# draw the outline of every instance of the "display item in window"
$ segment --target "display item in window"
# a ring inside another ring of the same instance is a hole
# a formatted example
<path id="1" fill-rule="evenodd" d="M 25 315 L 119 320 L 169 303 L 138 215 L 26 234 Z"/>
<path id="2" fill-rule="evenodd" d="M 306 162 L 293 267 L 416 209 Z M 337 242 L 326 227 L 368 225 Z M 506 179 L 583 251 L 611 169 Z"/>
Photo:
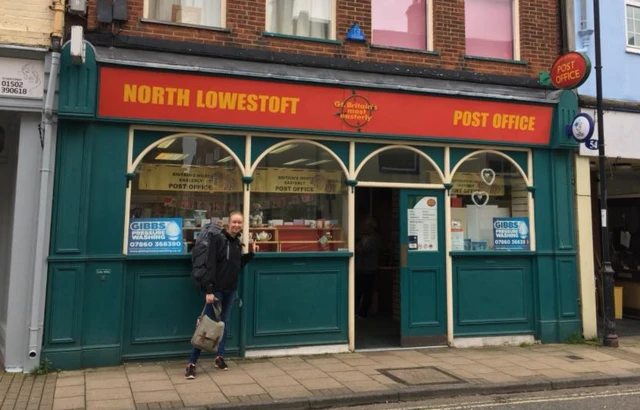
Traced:
<path id="1" fill-rule="evenodd" d="M 264 219 L 264 214 L 262 210 L 262 205 L 257 202 L 252 204 L 252 210 L 250 216 L 250 225 L 255 227 L 262 226 Z"/>
<path id="2" fill-rule="evenodd" d="M 249 252 L 244 254 L 240 235 L 243 225 L 243 217 L 241 212 L 232 212 L 228 219 L 228 226 L 224 228 L 218 233 L 212 234 L 209 240 L 206 270 L 200 284 L 200 289 L 206 293 L 205 300 L 206 306 L 205 313 L 209 318 L 214 318 L 212 304 L 216 301 L 220 301 L 222 308 L 219 319 L 228 324 L 233 304 L 237 297 L 238 278 L 243 268 L 254 256 L 254 252 L 258 250 L 254 243 L 249 243 Z M 227 367 L 224 361 L 225 348 L 228 331 L 228 326 L 225 326 L 225 330 L 216 353 L 216 363 L 223 363 L 219 367 L 225 371 Z M 201 350 L 194 347 L 187 366 L 187 370 L 197 363 Z M 196 377 L 191 372 L 187 372 L 191 378 Z"/>

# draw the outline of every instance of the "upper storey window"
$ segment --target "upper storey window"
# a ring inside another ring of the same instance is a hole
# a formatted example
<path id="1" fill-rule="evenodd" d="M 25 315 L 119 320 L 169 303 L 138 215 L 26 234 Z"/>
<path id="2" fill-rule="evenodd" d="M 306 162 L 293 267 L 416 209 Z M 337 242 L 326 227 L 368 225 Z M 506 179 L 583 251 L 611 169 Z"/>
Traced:
<path id="1" fill-rule="evenodd" d="M 518 60 L 518 0 L 465 0 L 465 21 L 466 43 L 466 55 L 473 56 L 513 60 Z"/>
<path id="2" fill-rule="evenodd" d="M 626 13 L 627 41 L 626 43 L 629 48 L 636 52 L 640 52 L 640 1 L 636 0 L 627 0 L 626 5 Z"/>
<path id="3" fill-rule="evenodd" d="M 225 28 L 225 14 L 226 0 L 145 0 L 144 5 L 144 18 L 150 20 L 165 22 L 198 26 L 221 28 Z"/>
<path id="4" fill-rule="evenodd" d="M 272 33 L 296 36 L 331 40 L 335 39 L 335 0 L 267 0 L 267 31 Z"/>
<path id="5" fill-rule="evenodd" d="M 429 30 L 431 26 L 429 22 L 430 14 L 429 9 L 430 3 L 426 0 L 397 0 L 393 1 L 383 0 L 372 0 L 372 43 L 376 45 L 421 50 L 431 50 Z"/>

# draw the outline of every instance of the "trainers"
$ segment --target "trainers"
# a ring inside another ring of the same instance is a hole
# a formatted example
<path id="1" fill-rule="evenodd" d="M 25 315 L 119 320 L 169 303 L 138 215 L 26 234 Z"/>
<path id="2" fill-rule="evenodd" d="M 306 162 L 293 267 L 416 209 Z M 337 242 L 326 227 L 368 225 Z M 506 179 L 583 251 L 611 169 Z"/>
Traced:
<path id="1" fill-rule="evenodd" d="M 218 356 L 215 361 L 215 366 L 218 368 L 222 370 L 227 370 L 228 368 L 228 366 L 222 356 Z"/>
<path id="2" fill-rule="evenodd" d="M 185 375 L 185 379 L 195 379 L 196 375 L 196 366 L 193 364 L 189 364 L 186 366 Z"/>

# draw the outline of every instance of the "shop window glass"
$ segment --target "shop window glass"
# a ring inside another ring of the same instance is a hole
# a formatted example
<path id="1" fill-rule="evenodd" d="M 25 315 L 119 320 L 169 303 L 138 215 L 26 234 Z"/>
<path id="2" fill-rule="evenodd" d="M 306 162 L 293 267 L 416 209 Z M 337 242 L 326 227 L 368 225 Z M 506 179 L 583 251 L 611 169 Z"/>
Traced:
<path id="1" fill-rule="evenodd" d="M 435 184 L 441 184 L 442 181 L 435 167 L 421 155 L 413 151 L 400 148 L 383 151 L 369 160 L 362 168 L 357 177 L 358 181 L 381 182 Z"/>
<path id="2" fill-rule="evenodd" d="M 209 27 L 224 27 L 224 21 L 223 10 L 225 0 L 145 0 L 144 18 L 146 19 L 158 21 Z"/>
<path id="3" fill-rule="evenodd" d="M 267 3 L 268 12 L 267 31 L 274 33 L 281 34 L 324 39 L 334 39 L 333 26 L 334 22 L 332 21 L 334 0 L 268 0 Z"/>
<path id="4" fill-rule="evenodd" d="M 258 243 L 261 252 L 334 251 L 347 250 L 347 188 L 344 182 L 344 173 L 337 161 L 323 148 L 304 143 L 291 143 L 279 147 L 271 151 L 262 159 L 254 173 L 251 188 L 250 239 Z"/>
<path id="5" fill-rule="evenodd" d="M 427 0 L 396 0 L 392 2 L 387 0 L 372 0 L 372 43 L 377 45 L 422 50 L 427 48 Z"/>
<path id="6" fill-rule="evenodd" d="M 208 139 L 193 137 L 181 137 L 163 141 L 147 153 L 137 166 L 135 176 L 131 182 L 130 217 L 128 235 L 128 254 L 171 253 L 185 253 L 191 251 L 195 238 L 205 224 L 212 222 L 222 225 L 227 224 L 229 212 L 237 210 L 242 211 L 243 190 L 242 173 L 229 153 L 222 147 Z"/>
<path id="7" fill-rule="evenodd" d="M 488 153 L 480 153 L 466 160 L 458 169 L 452 178 L 451 201 L 451 208 L 452 251 L 469 250 L 482 251 L 489 250 L 530 250 L 530 232 L 532 228 L 529 223 L 528 194 L 525 180 L 511 161 L 499 155 Z"/>
<path id="8" fill-rule="evenodd" d="M 465 0 L 465 21 L 466 55 L 512 60 L 514 56 L 514 38 L 513 5 L 516 0 Z"/>

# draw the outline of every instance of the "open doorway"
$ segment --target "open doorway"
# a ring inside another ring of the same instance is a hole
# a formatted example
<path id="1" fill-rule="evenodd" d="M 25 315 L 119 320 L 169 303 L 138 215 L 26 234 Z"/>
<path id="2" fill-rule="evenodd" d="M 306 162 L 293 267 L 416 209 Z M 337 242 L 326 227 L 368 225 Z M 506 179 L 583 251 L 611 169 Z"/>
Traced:
<path id="1" fill-rule="evenodd" d="M 356 191 L 356 224 L 355 228 L 356 254 L 356 277 L 355 281 L 356 293 L 355 309 L 356 313 L 355 336 L 355 346 L 357 350 L 400 347 L 400 255 L 398 210 L 399 206 L 398 189 L 359 187 Z M 376 244 L 371 245 L 371 236 L 377 236 Z"/>

